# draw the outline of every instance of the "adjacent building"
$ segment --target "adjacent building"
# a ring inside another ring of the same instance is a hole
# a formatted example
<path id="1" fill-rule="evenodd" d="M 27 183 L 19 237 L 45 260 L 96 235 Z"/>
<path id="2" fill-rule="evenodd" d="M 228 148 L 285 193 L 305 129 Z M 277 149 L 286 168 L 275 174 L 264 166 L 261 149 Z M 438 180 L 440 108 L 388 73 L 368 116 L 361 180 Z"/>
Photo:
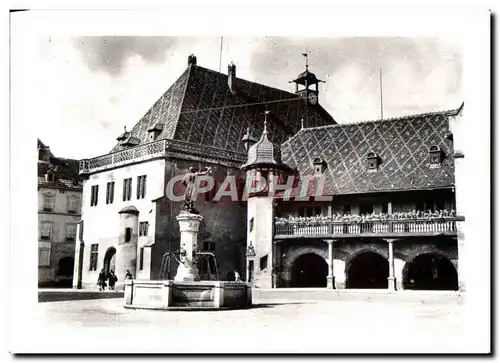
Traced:
<path id="1" fill-rule="evenodd" d="M 293 79 L 296 92 L 288 92 L 236 77 L 236 66 L 230 63 L 227 75 L 200 66 L 191 54 L 185 71 L 130 131 L 117 135 L 116 144 L 108 154 L 79 162 L 79 172 L 83 178 L 82 215 L 75 252 L 76 260 L 73 286 L 94 288 L 100 270 L 113 270 L 122 282 L 128 269 L 136 279 L 170 279 L 176 267 L 174 252 L 179 249 L 180 233 L 175 217 L 179 214 L 182 202 L 168 197 L 165 191 L 173 184 L 177 195 L 182 195 L 183 189 L 179 182 L 191 166 L 200 170 L 210 165 L 217 189 L 231 175 L 241 191 L 250 176 L 263 176 L 270 185 L 280 183 L 292 174 L 294 181 L 290 199 L 279 192 L 271 198 L 265 192 L 252 194 L 247 200 L 233 201 L 227 198 L 216 201 L 212 191 L 200 195 L 195 206 L 205 218 L 205 225 L 199 236 L 199 249 L 215 254 L 218 269 L 214 272 L 209 265 L 200 265 L 202 278 L 232 279 L 235 271 L 256 287 L 304 287 L 418 289 L 458 289 L 460 284 L 457 242 L 457 225 L 461 219 L 455 212 L 454 148 L 450 120 L 462 117 L 463 108 L 386 120 L 341 125 L 320 105 L 319 80 L 308 68 Z M 305 180 L 309 180 L 305 196 L 299 192 Z M 314 197 L 319 189 L 323 200 Z"/>
<path id="2" fill-rule="evenodd" d="M 78 161 L 70 159 L 57 158 L 51 153 L 50 148 L 38 140 L 38 221 L 39 225 L 38 246 L 38 283 L 40 287 L 71 287 L 73 275 L 77 224 L 81 216 L 81 203 L 82 185 L 79 181 L 78 170 Z"/>

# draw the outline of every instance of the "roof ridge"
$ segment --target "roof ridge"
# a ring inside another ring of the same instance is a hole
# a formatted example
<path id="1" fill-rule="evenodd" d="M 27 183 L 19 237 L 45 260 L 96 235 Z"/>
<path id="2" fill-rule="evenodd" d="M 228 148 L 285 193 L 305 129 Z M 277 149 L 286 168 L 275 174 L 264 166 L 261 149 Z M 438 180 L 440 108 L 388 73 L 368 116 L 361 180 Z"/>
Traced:
<path id="1" fill-rule="evenodd" d="M 238 77 L 235 78 L 238 80 L 240 80 L 253 84 L 266 87 L 280 91 L 286 93 L 295 98 L 299 99 L 301 97 L 300 96 L 296 94 L 289 91 L 284 90 L 280 88 L 275 87 L 265 84 L 248 80 L 244 78 Z M 201 68 L 210 72 L 216 73 L 222 75 L 227 76 L 226 74 L 215 70 L 198 65 L 196 65 L 196 67 Z"/>
<path id="2" fill-rule="evenodd" d="M 429 112 L 419 113 L 402 116 L 383 119 L 371 120 L 352 122 L 341 123 L 333 125 L 329 125 L 312 127 L 304 128 L 305 129 L 319 129 L 323 128 L 336 127 L 356 125 L 362 125 L 372 123 L 377 123 L 399 121 L 404 121 L 418 117 L 425 117 L 437 115 L 444 115 L 451 116 L 455 115 L 458 109 L 450 109 L 446 110 L 436 111 Z"/>
<path id="3" fill-rule="evenodd" d="M 129 132 L 132 136 L 136 132 L 137 132 L 138 127 L 139 129 L 141 124 L 144 120 L 148 125 L 151 120 L 146 120 L 144 118 L 153 108 L 157 101 L 170 91 L 185 74 L 187 72 L 191 73 L 189 65 L 166 90 L 158 97 L 156 99 L 151 106 L 149 106 L 140 118 L 136 121 L 134 125 Z M 107 155 L 122 150 L 115 150 L 118 144 L 115 144 L 108 153 L 103 155 Z M 179 114 L 176 121 L 175 126 L 177 128 L 177 123 L 180 113 Z M 185 92 L 184 90 L 183 99 L 184 99 Z M 149 118 L 151 119 L 152 111 Z M 186 81 L 187 83 L 188 79 L 187 77 Z M 190 75 L 188 73 L 188 78 Z"/>
<path id="4" fill-rule="evenodd" d="M 194 64 L 190 63 L 187 68 L 176 81 L 176 82 L 181 78 L 185 71 L 186 72 L 188 73 L 186 77 L 185 85 L 184 89 L 182 93 L 179 110 L 177 117 L 176 115 L 176 120 L 172 133 L 172 138 L 175 138 L 176 133 L 179 122 L 179 119 L 185 106 L 185 102 L 184 101 L 189 83 L 192 75 L 192 67 L 196 67 L 196 64 Z"/>
<path id="5" fill-rule="evenodd" d="M 439 115 L 456 116 L 462 109 L 463 111 L 464 103 L 463 101 L 459 108 L 444 110 L 412 114 L 398 117 L 386 118 L 388 119 L 371 120 L 355 122 L 340 123 L 328 125 L 311 127 L 302 128 L 294 135 L 289 139 L 283 142 L 282 146 L 290 142 L 296 138 L 303 130 L 315 130 L 332 128 L 337 127 L 344 127 L 355 125 L 362 125 L 380 123 L 387 122 L 402 121 L 406 121 L 418 117 L 426 117 L 430 116 Z"/>

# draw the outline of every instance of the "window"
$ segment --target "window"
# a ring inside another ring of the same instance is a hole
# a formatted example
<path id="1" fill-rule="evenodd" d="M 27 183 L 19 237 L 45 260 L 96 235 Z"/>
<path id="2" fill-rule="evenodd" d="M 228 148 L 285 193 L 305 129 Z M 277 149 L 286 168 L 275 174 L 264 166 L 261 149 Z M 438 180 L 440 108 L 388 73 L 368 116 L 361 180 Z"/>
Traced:
<path id="1" fill-rule="evenodd" d="M 66 241 L 71 242 L 71 241 L 75 241 L 76 237 L 76 225 L 74 224 L 69 224 L 67 225 L 66 226 Z"/>
<path id="2" fill-rule="evenodd" d="M 50 266 L 50 248 L 44 247 L 39 247 L 38 262 L 38 266 L 41 267 L 46 267 Z"/>
<path id="3" fill-rule="evenodd" d="M 377 171 L 379 166 L 380 160 L 378 156 L 378 155 L 373 152 L 369 152 L 367 156 L 367 168 L 369 172 L 372 172 Z"/>
<path id="4" fill-rule="evenodd" d="M 315 158 L 313 162 L 314 170 L 314 174 L 316 175 L 323 174 L 326 168 L 326 162 L 324 161 L 320 158 Z"/>
<path id="5" fill-rule="evenodd" d="M 125 242 L 130 242 L 132 234 L 132 228 L 128 227 L 125 230 Z"/>
<path id="6" fill-rule="evenodd" d="M 77 214 L 78 210 L 79 210 L 80 198 L 76 196 L 69 196 L 68 207 L 68 214 Z"/>
<path id="7" fill-rule="evenodd" d="M 254 218 L 252 217 L 250 221 L 249 228 L 249 230 L 251 233 L 254 227 Z"/>
<path id="8" fill-rule="evenodd" d="M 439 167 L 441 164 L 443 157 L 443 153 L 441 149 L 437 146 L 433 146 L 429 149 L 430 167 Z"/>
<path id="9" fill-rule="evenodd" d="M 139 236 L 147 236 L 148 234 L 148 228 L 149 222 L 140 222 L 139 225 Z"/>
<path id="10" fill-rule="evenodd" d="M 91 187 L 91 206 L 96 206 L 98 202 L 98 192 L 99 186 L 97 185 L 95 185 Z"/>
<path id="11" fill-rule="evenodd" d="M 52 212 L 54 207 L 54 195 L 50 194 L 46 194 L 44 195 L 44 199 L 43 210 L 46 212 Z"/>
<path id="12" fill-rule="evenodd" d="M 52 229 L 52 223 L 48 222 L 42 222 L 41 227 L 41 240 L 49 240 L 51 239 Z"/>
<path id="13" fill-rule="evenodd" d="M 114 188 L 115 182 L 109 182 L 107 183 L 106 198 L 106 204 L 112 204 L 114 200 Z"/>
<path id="14" fill-rule="evenodd" d="M 146 175 L 142 175 L 144 176 L 138 176 L 137 181 L 137 199 L 144 199 L 146 194 Z"/>
<path id="15" fill-rule="evenodd" d="M 140 248 L 139 259 L 139 270 L 143 270 L 144 253 L 144 248 L 142 247 Z"/>
<path id="16" fill-rule="evenodd" d="M 266 255 L 260 258 L 260 270 L 263 270 L 267 268 L 268 266 L 268 255 Z"/>
<path id="17" fill-rule="evenodd" d="M 206 242 L 203 242 L 203 250 L 205 251 L 214 252 L 215 250 L 215 242 L 208 241 L 204 241 Z"/>
<path id="18" fill-rule="evenodd" d="M 131 192 L 132 182 L 132 178 L 128 178 L 123 180 L 123 201 L 130 201 L 131 199 Z"/>
<path id="19" fill-rule="evenodd" d="M 90 271 L 95 271 L 97 270 L 98 252 L 98 244 L 91 244 L 90 263 Z"/>

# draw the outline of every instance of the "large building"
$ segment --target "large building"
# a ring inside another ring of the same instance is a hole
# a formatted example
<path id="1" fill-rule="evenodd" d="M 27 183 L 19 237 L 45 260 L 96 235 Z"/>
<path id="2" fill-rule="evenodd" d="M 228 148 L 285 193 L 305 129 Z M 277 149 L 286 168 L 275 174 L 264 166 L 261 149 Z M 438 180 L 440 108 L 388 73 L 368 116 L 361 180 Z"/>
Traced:
<path id="1" fill-rule="evenodd" d="M 78 161 L 56 157 L 52 154 L 49 147 L 38 140 L 38 219 L 39 227 L 38 250 L 38 285 L 45 287 L 52 286 L 71 287 L 73 278 L 76 232 L 81 213 L 81 201 L 82 185 L 79 181 L 78 170 Z"/>
<path id="2" fill-rule="evenodd" d="M 180 213 L 181 203 L 166 196 L 166 187 L 193 167 L 200 169 L 210 166 L 217 185 L 222 185 L 230 174 L 243 185 L 249 175 L 295 174 L 297 181 L 312 177 L 310 195 L 322 175 L 324 179 L 323 196 L 333 196 L 333 201 L 299 200 L 295 188 L 290 201 L 278 194 L 274 199 L 259 193 L 251 195 L 248 201 L 214 200 L 212 192 L 204 193 L 196 203 L 196 207 L 205 218 L 205 225 L 199 237 L 201 249 L 216 254 L 219 279 L 231 279 L 235 271 L 257 287 L 320 286 L 342 288 L 458 288 L 456 225 L 454 198 L 453 136 L 449 128 L 449 119 L 459 115 L 461 110 L 439 112 L 381 121 L 338 125 L 333 118 L 319 103 L 318 79 L 308 68 L 293 80 L 297 91 L 293 93 L 237 78 L 234 64 L 229 65 L 227 75 L 198 66 L 196 56 L 190 55 L 186 70 L 132 129 L 117 136 L 117 144 L 108 154 L 80 162 L 80 174 L 84 177 L 82 219 L 76 251 L 74 286 L 94 286 L 100 270 L 114 270 L 122 282 L 127 269 L 138 279 L 169 279 L 174 268 L 170 253 L 179 249 L 179 229 L 175 217 Z M 385 220 L 375 224 L 380 213 Z M 262 137 L 258 142 L 252 135 Z"/>

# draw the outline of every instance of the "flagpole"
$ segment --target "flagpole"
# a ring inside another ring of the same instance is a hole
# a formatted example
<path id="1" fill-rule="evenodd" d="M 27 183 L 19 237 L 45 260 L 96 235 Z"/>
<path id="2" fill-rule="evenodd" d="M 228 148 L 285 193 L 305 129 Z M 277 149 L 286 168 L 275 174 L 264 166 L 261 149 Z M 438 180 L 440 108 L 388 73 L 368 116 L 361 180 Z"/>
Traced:
<path id="1" fill-rule="evenodd" d="M 380 100 L 381 116 L 381 120 L 383 120 L 383 93 L 382 76 L 382 69 L 380 69 Z"/>
<path id="2" fill-rule="evenodd" d="M 223 43 L 223 36 L 221 36 L 221 40 L 220 53 L 219 71 L 220 73 L 221 71 L 221 63 Z"/>

